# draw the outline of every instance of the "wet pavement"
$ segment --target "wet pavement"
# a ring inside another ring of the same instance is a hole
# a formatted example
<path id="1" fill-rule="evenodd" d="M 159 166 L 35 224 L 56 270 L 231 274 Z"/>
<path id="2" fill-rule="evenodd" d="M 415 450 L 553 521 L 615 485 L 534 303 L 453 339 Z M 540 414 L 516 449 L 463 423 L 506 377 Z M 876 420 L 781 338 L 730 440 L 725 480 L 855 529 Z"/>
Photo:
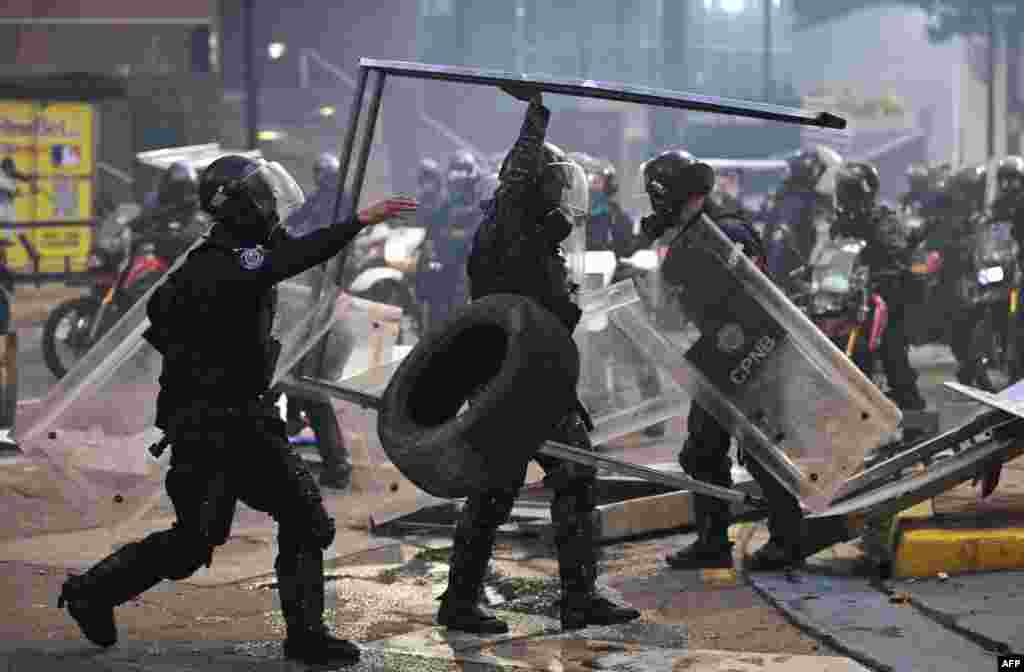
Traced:
<path id="1" fill-rule="evenodd" d="M 1016 627 L 1023 605 L 1009 586 L 1024 585 L 1020 573 L 879 585 L 855 574 L 862 558 L 857 548 L 846 545 L 819 554 L 797 578 L 767 574 L 749 578 L 730 570 L 683 572 L 666 570 L 660 557 L 693 537 L 679 534 L 648 542 L 620 543 L 604 548 L 611 566 L 603 580 L 608 589 L 644 612 L 636 624 L 561 634 L 550 603 L 557 592 L 557 573 L 550 553 L 537 552 L 529 543 L 497 552 L 487 594 L 493 608 L 514 624 L 510 635 L 487 639 L 455 634 L 431 625 L 437 598 L 448 577 L 444 560 L 413 559 L 427 547 L 450 546 L 450 539 L 423 540 L 384 539 L 367 535 L 370 517 L 387 518 L 422 504 L 402 479 L 377 475 L 352 494 L 328 493 L 328 505 L 346 526 L 331 557 L 327 590 L 328 621 L 337 635 L 361 642 L 365 656 L 352 670 L 783 670 L 938 670 L 983 669 L 994 664 L 994 651 L 1022 649 Z M 82 641 L 63 613 L 45 612 L 63 626 L 46 626 L 44 638 L 5 636 L 0 644 L 0 670 L 288 670 L 304 668 L 281 661 L 282 622 L 269 570 L 274 552 L 273 525 L 258 513 L 241 510 L 232 539 L 211 567 L 184 583 L 196 590 L 215 585 L 222 592 L 248 590 L 263 607 L 249 606 L 240 617 L 211 606 L 191 623 L 182 621 L 183 600 L 204 599 L 205 593 L 181 593 L 179 584 L 166 584 L 143 597 L 137 608 L 170 611 L 145 629 L 129 631 L 118 646 L 103 652 Z M 163 500 L 146 518 L 112 530 L 49 535 L 0 544 L 1 563 L 36 563 L 62 571 L 85 568 L 116 545 L 168 524 L 169 503 Z M 952 362 L 941 348 L 916 350 L 924 394 L 939 411 L 942 428 L 953 426 L 977 407 L 938 385 L 952 374 Z M 681 420 L 663 440 L 629 438 L 614 449 L 629 460 L 650 463 L 673 463 L 681 442 Z M 12 477 L 7 464 L 0 485 L 19 493 L 19 505 L 45 498 L 45 487 Z M 739 551 L 755 549 L 765 536 L 761 525 L 736 525 L 732 530 Z M 126 606 L 117 612 L 124 628 L 131 629 L 143 613 Z M 36 534 L 59 527 L 55 516 L 31 518 Z M 232 625 L 266 639 L 233 637 Z M 794 634 L 782 614 L 814 637 Z M 203 629 L 209 641 L 189 641 L 189 633 Z M 18 608 L 29 618 L 28 608 L 53 605 L 26 604 L 22 595 Z M 386 487 L 389 478 L 402 485 L 395 492 Z"/>
<path id="2" fill-rule="evenodd" d="M 754 586 L 801 627 L 839 651 L 876 670 L 933 670 L 945 672 L 966 672 L 996 668 L 996 652 L 987 650 L 971 639 L 957 634 L 921 612 L 899 596 L 891 596 L 875 587 L 870 580 L 858 577 L 795 572 L 788 573 L 768 573 L 751 576 Z M 1002 616 L 1018 622 L 1024 600 L 1018 600 Z"/>

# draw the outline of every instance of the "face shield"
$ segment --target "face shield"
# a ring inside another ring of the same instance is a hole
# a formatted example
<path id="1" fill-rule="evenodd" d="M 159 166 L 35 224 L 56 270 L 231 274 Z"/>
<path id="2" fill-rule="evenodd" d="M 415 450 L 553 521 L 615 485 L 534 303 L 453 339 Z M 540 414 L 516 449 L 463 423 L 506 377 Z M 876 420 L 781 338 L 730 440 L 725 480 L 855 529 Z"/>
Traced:
<path id="1" fill-rule="evenodd" d="M 283 166 L 276 162 L 269 162 L 261 160 L 253 171 L 240 180 L 244 189 L 256 207 L 268 223 L 268 237 L 293 213 L 301 207 L 305 200 L 304 193 L 299 185 Z"/>
<path id="2" fill-rule="evenodd" d="M 827 147 L 819 147 L 817 151 L 818 159 L 823 166 L 823 170 L 815 186 L 815 191 L 820 195 L 828 197 L 834 196 L 839 175 L 842 168 L 842 159 L 839 154 Z"/>
<path id="3" fill-rule="evenodd" d="M 585 277 L 586 221 L 589 210 L 589 185 L 587 177 L 582 167 L 570 161 L 547 164 L 541 179 L 546 205 L 558 211 L 570 225 L 569 234 L 561 244 L 571 281 L 581 286 Z"/>

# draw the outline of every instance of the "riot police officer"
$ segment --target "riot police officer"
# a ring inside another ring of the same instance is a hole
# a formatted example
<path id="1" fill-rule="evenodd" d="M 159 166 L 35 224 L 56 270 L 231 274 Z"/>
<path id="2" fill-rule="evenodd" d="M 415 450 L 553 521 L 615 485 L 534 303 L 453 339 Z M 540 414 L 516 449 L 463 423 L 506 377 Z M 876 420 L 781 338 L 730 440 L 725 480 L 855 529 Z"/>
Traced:
<path id="1" fill-rule="evenodd" d="M 1008 156 L 1000 161 L 997 168 L 997 194 L 993 206 L 993 216 L 998 219 L 1011 221 L 1013 235 L 1018 247 L 1019 265 L 1024 269 L 1024 156 Z M 1017 360 L 1015 364 L 1014 379 L 1020 378 L 1022 369 L 1021 357 L 1024 356 L 1024 313 L 1018 305 L 1017 315 L 1018 321 L 1016 337 L 1017 345 Z"/>
<path id="2" fill-rule="evenodd" d="M 880 181 L 877 169 L 869 163 L 858 162 L 845 165 L 837 181 L 837 216 L 835 225 L 840 235 L 863 239 L 866 243 L 864 254 L 872 279 L 888 307 L 888 323 L 882 339 L 881 355 L 891 397 L 900 408 L 907 410 L 923 410 L 926 406 L 917 386 L 917 374 L 909 362 L 906 314 L 909 297 L 909 253 L 906 232 L 897 213 L 877 203 Z"/>
<path id="3" fill-rule="evenodd" d="M 445 199 L 445 183 L 441 168 L 437 161 L 431 158 L 425 157 L 420 162 L 417 168 L 417 198 L 419 203 L 418 220 L 422 222 L 425 214 L 434 214 L 443 206 Z"/>
<path id="4" fill-rule="evenodd" d="M 270 336 L 276 304 L 275 284 L 331 259 L 364 227 L 414 209 L 415 200 L 387 199 L 360 212 L 355 218 L 292 240 L 283 235 L 280 224 L 304 201 L 301 189 L 279 164 L 237 156 L 224 156 L 203 171 L 199 188 L 202 207 L 216 222 L 210 235 L 152 295 L 146 308 L 151 324 L 144 337 L 164 357 L 155 420 L 165 439 L 157 448 L 169 445 L 172 452 L 166 487 L 178 517 L 173 527 L 124 546 L 84 573 L 66 580 L 57 605 L 67 607 L 89 641 L 106 648 L 117 642 L 114 609 L 165 579 L 183 580 L 211 561 L 215 548 L 228 540 L 237 500 L 269 514 L 278 522 L 278 555 L 275 562 L 282 611 L 286 625 L 285 657 L 311 663 L 350 663 L 360 658 L 357 645 L 331 637 L 321 618 L 324 606 L 324 551 L 333 541 L 336 526 L 324 507 L 317 485 L 299 456 L 289 447 L 284 427 L 267 389 L 281 346 Z"/>
<path id="5" fill-rule="evenodd" d="M 468 151 L 460 150 L 450 158 L 445 178 L 446 200 L 432 215 L 427 215 L 429 224 L 417 274 L 417 287 L 421 300 L 426 304 L 429 328 L 444 321 L 455 308 L 466 303 L 468 297 L 465 273 L 465 265 L 473 235 L 482 216 L 480 208 L 480 190 L 483 174 L 476 158 Z"/>
<path id="6" fill-rule="evenodd" d="M 1022 250 L 1024 250 L 1024 197 L 1024 157 L 1018 156 L 1007 156 L 998 162 L 997 171 L 997 190 L 996 197 L 993 203 L 993 216 L 998 219 L 1009 220 L 1012 224 L 1014 236 Z"/>
<path id="7" fill-rule="evenodd" d="M 765 251 L 760 239 L 748 221 L 735 213 L 721 211 L 708 197 L 716 183 L 713 169 L 683 150 L 672 150 L 661 154 L 644 165 L 644 183 L 654 212 L 642 221 L 643 232 L 651 242 L 684 230 L 704 213 L 732 240 L 764 270 L 765 266 Z M 803 528 L 803 515 L 799 502 L 755 460 L 747 458 L 744 464 L 760 486 L 769 506 L 770 541 L 747 560 L 747 567 L 753 571 L 777 569 L 799 562 Z M 688 434 L 679 457 L 680 464 L 691 477 L 723 487 L 732 486 L 730 448 L 731 438 L 727 430 L 699 404 L 693 402 L 688 418 Z M 732 567 L 732 544 L 727 537 L 731 517 L 729 502 L 704 495 L 693 495 L 698 538 L 695 543 L 669 556 L 667 560 L 671 567 L 679 569 Z"/>
<path id="8" fill-rule="evenodd" d="M 505 91 L 529 104 L 518 139 L 504 161 L 496 195 L 484 205 L 484 219 L 474 237 L 468 268 L 472 300 L 505 292 L 529 297 L 555 315 L 571 333 L 582 315 L 574 300 L 559 245 L 571 234 L 575 219 L 585 216 L 586 186 L 582 170 L 545 138 L 550 112 L 542 103 L 540 91 L 508 87 Z M 577 629 L 587 625 L 624 623 L 640 616 L 637 610 L 622 607 L 601 596 L 596 588 L 597 568 L 594 521 L 596 469 L 542 456 L 536 457 L 545 471 L 544 484 L 553 491 L 551 510 L 562 589 L 560 616 L 562 629 Z M 497 528 L 508 519 L 517 493 L 516 489 L 480 492 L 469 497 L 456 528 L 447 589 L 437 616 L 437 622 L 450 628 L 479 633 L 501 633 L 509 630 L 505 623 L 478 607 L 478 600 L 493 548 Z M 584 448 L 590 448 L 586 415 L 581 409 L 572 411 L 553 430 L 553 439 Z"/>
<path id="9" fill-rule="evenodd" d="M 952 314 L 951 349 L 958 363 L 957 380 L 964 384 L 976 384 L 978 375 L 976 356 L 971 352 L 970 343 L 977 316 L 970 306 L 969 297 L 963 294 L 961 280 L 973 267 L 972 257 L 974 236 L 984 214 L 987 179 L 987 166 L 983 162 L 965 167 L 952 176 L 947 187 L 949 194 L 950 209 L 945 217 L 938 218 L 935 228 L 935 237 L 943 247 L 942 282 L 956 299 L 957 303 Z"/>
<path id="10" fill-rule="evenodd" d="M 821 234 L 834 215 L 835 205 L 835 179 L 842 162 L 842 157 L 828 146 L 818 145 L 812 148 L 798 151 L 787 159 L 789 174 L 775 195 L 773 209 L 767 219 L 765 237 L 768 256 L 767 265 L 777 281 L 785 282 L 791 272 L 807 264 Z"/>

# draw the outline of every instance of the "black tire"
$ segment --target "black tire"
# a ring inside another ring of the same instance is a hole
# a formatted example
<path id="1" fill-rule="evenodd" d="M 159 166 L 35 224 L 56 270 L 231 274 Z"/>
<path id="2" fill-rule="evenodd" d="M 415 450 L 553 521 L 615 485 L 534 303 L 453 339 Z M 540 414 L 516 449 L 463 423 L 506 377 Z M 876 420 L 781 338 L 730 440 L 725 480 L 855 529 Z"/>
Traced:
<path id="1" fill-rule="evenodd" d="M 532 300 L 517 295 L 497 294 L 479 300 L 457 310 L 441 328 L 428 331 L 400 365 L 384 393 L 378 417 L 378 433 L 384 450 L 403 474 L 424 491 L 437 497 L 460 498 L 486 489 L 519 489 L 527 466 L 540 444 L 575 404 L 580 362 L 574 340 L 558 318 Z M 459 411 L 472 396 L 473 404 L 460 415 Z"/>
<path id="2" fill-rule="evenodd" d="M 66 374 L 68 369 L 57 350 L 57 329 L 63 321 L 76 315 L 81 316 L 87 316 L 90 323 L 100 308 L 100 301 L 94 297 L 88 296 L 67 301 L 59 305 L 51 311 L 44 325 L 41 345 L 45 363 L 53 375 L 58 379 L 62 379 Z M 89 349 L 85 347 L 78 355 L 79 358 Z"/>

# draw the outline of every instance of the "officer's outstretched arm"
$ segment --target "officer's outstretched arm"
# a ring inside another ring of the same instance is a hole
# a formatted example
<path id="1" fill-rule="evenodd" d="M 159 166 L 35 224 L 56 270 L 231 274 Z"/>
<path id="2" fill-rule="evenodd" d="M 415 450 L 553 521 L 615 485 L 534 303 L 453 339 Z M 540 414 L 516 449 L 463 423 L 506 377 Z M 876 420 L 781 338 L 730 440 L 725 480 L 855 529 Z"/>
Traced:
<path id="1" fill-rule="evenodd" d="M 416 210 L 417 202 L 409 198 L 390 198 L 376 203 L 362 210 L 352 219 L 321 229 L 301 238 L 289 238 L 280 242 L 271 250 L 256 248 L 241 251 L 239 257 L 245 280 L 259 287 L 268 287 L 326 262 L 335 256 L 365 228 Z"/>

